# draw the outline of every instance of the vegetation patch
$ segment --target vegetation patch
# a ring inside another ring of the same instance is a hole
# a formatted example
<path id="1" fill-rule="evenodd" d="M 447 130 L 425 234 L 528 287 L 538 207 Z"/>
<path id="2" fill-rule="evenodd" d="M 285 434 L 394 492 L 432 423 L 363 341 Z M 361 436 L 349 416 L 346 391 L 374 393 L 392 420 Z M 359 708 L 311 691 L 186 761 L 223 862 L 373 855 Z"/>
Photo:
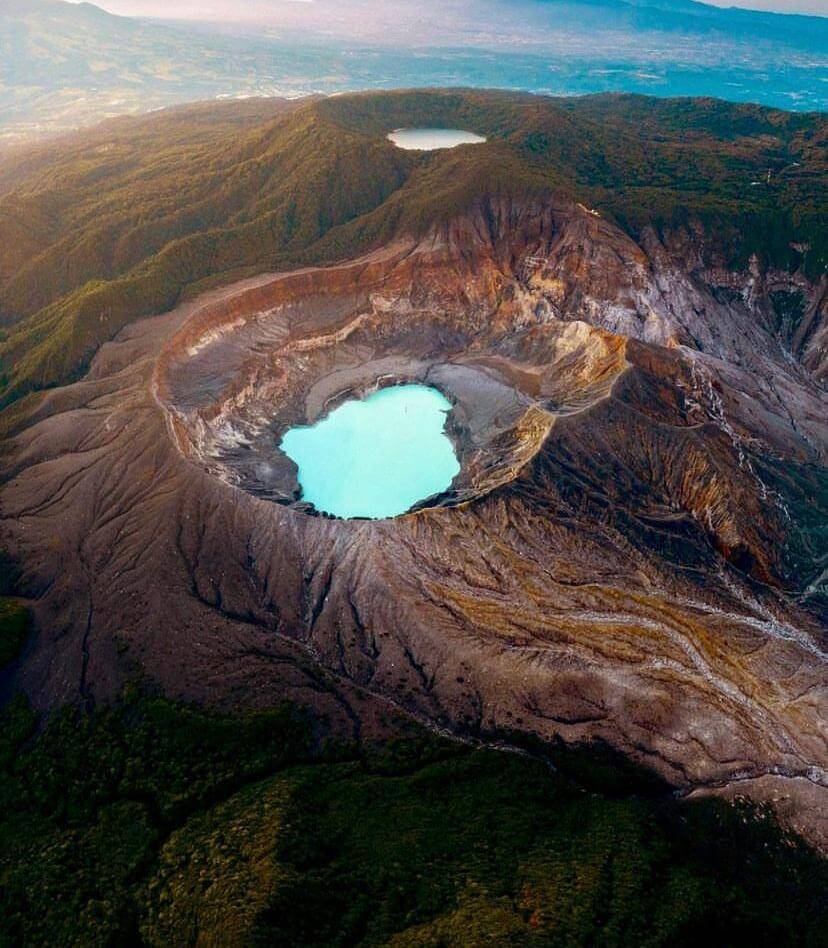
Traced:
<path id="1" fill-rule="evenodd" d="M 21 698 L 6 706 L 0 722 L 0 945 L 160 945 L 211 944 L 325 946 L 611 945 L 674 946 L 701 944 L 819 945 L 828 920 L 824 898 L 828 864 L 796 839 L 782 832 L 765 809 L 715 800 L 681 803 L 601 753 L 596 769 L 585 765 L 585 749 L 569 764 L 565 747 L 552 748 L 544 759 L 468 747 L 425 734 L 366 749 L 319 744 L 307 720 L 290 708 L 230 717 L 132 693 L 116 708 L 58 713 L 39 730 L 37 718 Z"/>
<path id="2" fill-rule="evenodd" d="M 18 658 L 24 646 L 29 633 L 29 616 L 28 611 L 23 603 L 12 598 L 0 597 L 0 670 L 4 669 Z"/>
<path id="3" fill-rule="evenodd" d="M 702 233 L 705 253 L 732 268 L 743 268 L 754 253 L 766 264 L 819 276 L 828 264 L 825 194 L 827 121 L 823 115 L 794 114 L 703 99 L 661 102 L 638 96 L 594 96 L 565 100 L 511 93 L 436 90 L 348 95 L 291 106 L 275 116 L 273 103 L 246 104 L 236 116 L 226 105 L 200 108 L 113 123 L 12 160 L 0 172 L 0 370 L 0 404 L 78 376 L 101 344 L 137 317 L 164 311 L 205 287 L 255 273 L 350 259 L 401 234 L 416 236 L 489 198 L 553 195 L 583 202 L 637 237 L 646 229 Z M 403 151 L 384 139 L 387 131 L 402 125 L 466 127 L 488 138 L 479 146 L 423 154 Z"/>

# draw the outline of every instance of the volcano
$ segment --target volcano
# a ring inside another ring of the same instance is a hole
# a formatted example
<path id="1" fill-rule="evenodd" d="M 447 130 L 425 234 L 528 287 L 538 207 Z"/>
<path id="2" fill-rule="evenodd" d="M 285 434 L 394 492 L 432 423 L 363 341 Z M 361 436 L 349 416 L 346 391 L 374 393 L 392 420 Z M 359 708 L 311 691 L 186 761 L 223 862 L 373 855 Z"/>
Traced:
<path id="1" fill-rule="evenodd" d="M 827 845 L 825 520 L 828 515 L 828 397 L 825 391 L 826 277 L 804 215 L 786 240 L 728 216 L 729 183 L 712 182 L 701 196 L 654 171 L 628 166 L 636 193 L 611 188 L 618 169 L 598 163 L 582 186 L 589 137 L 611 102 L 562 103 L 497 93 L 349 96 L 292 109 L 248 133 L 238 165 L 219 174 L 229 228 L 217 238 L 196 215 L 170 209 L 167 229 L 192 228 L 143 261 L 130 258 L 130 236 L 122 230 L 115 254 L 83 266 L 106 275 L 96 285 L 42 287 L 42 311 L 14 316 L 4 351 L 16 360 L 7 384 L 0 504 L 3 547 L 19 562 L 37 633 L 6 681 L 40 708 L 111 702 L 137 676 L 169 696 L 228 708 L 271 707 L 288 698 L 328 718 L 332 731 L 357 740 L 386 731 L 397 714 L 466 740 L 508 744 L 518 735 L 575 743 L 606 743 L 653 769 L 682 795 L 743 795 L 774 802 L 780 815 L 819 846 Z M 295 465 L 279 446 L 286 430 L 313 423 L 346 400 L 403 382 L 433 386 L 452 403 L 447 425 L 461 468 L 449 487 L 400 516 L 368 521 L 324 516 L 302 498 Z M 725 132 L 709 103 L 656 106 L 629 99 L 623 135 L 645 114 L 653 139 L 668 139 L 678 115 L 695 126 L 699 149 L 728 150 L 758 221 L 766 197 L 749 185 L 774 152 L 789 162 L 777 172 L 800 201 L 814 187 L 811 141 L 825 133 L 825 119 L 800 117 L 787 128 L 777 112 L 732 106 Z M 354 147 L 374 161 L 349 179 L 351 206 L 325 194 L 326 232 L 298 247 L 311 195 L 279 206 L 270 155 L 314 183 L 306 141 L 322 127 L 334 147 L 332 161 L 344 168 Z M 291 258 L 270 256 L 270 268 L 235 257 L 220 285 L 205 286 L 192 256 L 199 240 L 246 241 L 244 253 L 262 254 L 257 227 L 291 243 Z M 384 138 L 395 127 L 451 122 L 486 136 L 486 143 L 404 156 Z M 133 310 L 130 287 L 162 269 L 174 283 L 186 262 L 192 286 L 172 291 L 173 306 Z M 52 341 L 69 313 L 84 350 L 53 362 Z M 3 202 L 35 202 L 31 178 Z M 245 176 L 256 179 L 243 207 L 231 192 Z M 4 312 L 13 313 L 15 282 L 3 288 Z M 47 154 L 32 175 L 55 173 Z M 82 197 L 70 211 L 83 220 Z"/>

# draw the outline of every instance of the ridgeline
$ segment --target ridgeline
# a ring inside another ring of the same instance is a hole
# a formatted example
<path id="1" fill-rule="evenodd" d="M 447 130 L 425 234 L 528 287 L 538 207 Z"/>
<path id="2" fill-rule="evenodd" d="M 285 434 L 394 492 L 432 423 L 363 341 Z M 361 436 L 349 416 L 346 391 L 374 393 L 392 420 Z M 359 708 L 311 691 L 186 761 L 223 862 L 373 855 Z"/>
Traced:
<path id="1" fill-rule="evenodd" d="M 0 404 L 79 376 L 98 347 L 135 318 L 164 311 L 204 288 L 255 273 L 350 259 L 401 234 L 420 234 L 489 196 L 557 195 L 582 202 L 636 235 L 649 226 L 660 232 L 689 228 L 704 234 L 705 252 L 728 267 L 743 269 L 754 253 L 764 265 L 819 275 L 828 262 L 828 235 L 825 230 L 828 119 L 712 100 L 656 100 L 627 94 L 558 99 L 505 92 L 434 91 L 364 94 L 290 102 L 269 100 L 190 106 L 135 119 L 120 119 L 7 158 L 0 174 Z M 463 127 L 487 136 L 487 144 L 431 153 L 402 152 L 384 138 L 390 128 L 417 124 Z"/>

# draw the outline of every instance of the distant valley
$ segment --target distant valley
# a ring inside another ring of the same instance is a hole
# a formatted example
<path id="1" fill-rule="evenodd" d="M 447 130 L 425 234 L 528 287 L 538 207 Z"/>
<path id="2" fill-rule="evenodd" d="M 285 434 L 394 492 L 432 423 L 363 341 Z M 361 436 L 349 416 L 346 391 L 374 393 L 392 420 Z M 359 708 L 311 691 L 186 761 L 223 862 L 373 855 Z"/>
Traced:
<path id="1" fill-rule="evenodd" d="M 178 103 L 226 97 L 283 96 L 416 86 L 502 87 L 554 94 L 626 91 L 668 96 L 710 96 L 803 111 L 825 109 L 828 104 L 828 20 L 817 17 L 785 16 L 715 8 L 690 2 L 526 0 L 513 4 L 491 0 L 473 0 L 429 8 L 427 17 L 409 3 L 395 19 L 375 5 L 355 3 L 356 27 L 326 0 L 310 4 L 286 3 L 278 21 L 257 28 L 245 23 L 222 27 L 132 19 L 111 15 L 90 4 L 75 5 L 56 0 L 6 0 L 0 7 L 0 145 L 87 125 L 114 115 L 139 113 Z"/>

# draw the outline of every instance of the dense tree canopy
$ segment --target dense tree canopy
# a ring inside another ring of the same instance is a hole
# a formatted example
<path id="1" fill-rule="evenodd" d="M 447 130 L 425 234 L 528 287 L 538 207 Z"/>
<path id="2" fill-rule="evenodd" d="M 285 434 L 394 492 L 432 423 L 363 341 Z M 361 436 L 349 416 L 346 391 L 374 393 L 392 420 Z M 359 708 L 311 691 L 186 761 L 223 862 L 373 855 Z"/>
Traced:
<path id="1" fill-rule="evenodd" d="M 828 864 L 779 829 L 766 811 L 716 800 L 680 804 L 665 786 L 600 750 L 546 749 L 541 757 L 477 750 L 415 731 L 381 750 L 319 743 L 305 719 L 288 709 L 229 717 L 132 694 L 116 707 L 91 713 L 66 709 L 35 736 L 36 718 L 20 698 L 0 713 L 0 945 L 163 945 L 200 944 L 314 946 L 637 945 L 818 945 L 825 931 Z"/>

